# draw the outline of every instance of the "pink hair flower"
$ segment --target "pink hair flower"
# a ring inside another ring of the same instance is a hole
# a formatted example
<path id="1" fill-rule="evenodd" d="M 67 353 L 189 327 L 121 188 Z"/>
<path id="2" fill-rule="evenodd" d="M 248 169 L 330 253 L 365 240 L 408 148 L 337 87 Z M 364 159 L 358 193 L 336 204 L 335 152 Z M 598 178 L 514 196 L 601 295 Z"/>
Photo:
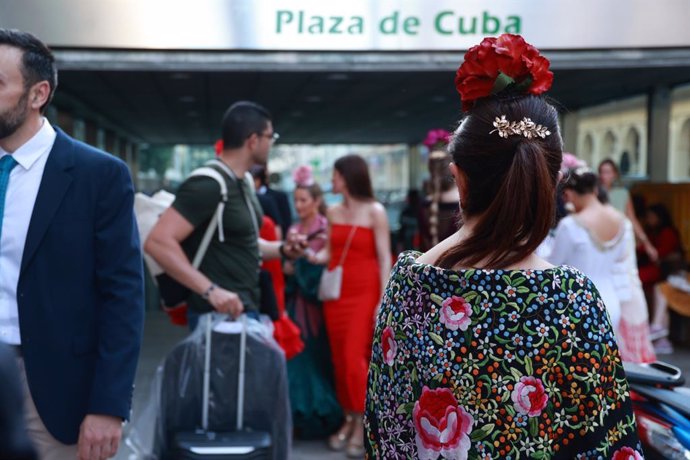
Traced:
<path id="1" fill-rule="evenodd" d="M 308 187 L 314 185 L 314 180 L 311 166 L 306 165 L 302 165 L 295 169 L 293 173 L 293 180 L 297 186 Z"/>

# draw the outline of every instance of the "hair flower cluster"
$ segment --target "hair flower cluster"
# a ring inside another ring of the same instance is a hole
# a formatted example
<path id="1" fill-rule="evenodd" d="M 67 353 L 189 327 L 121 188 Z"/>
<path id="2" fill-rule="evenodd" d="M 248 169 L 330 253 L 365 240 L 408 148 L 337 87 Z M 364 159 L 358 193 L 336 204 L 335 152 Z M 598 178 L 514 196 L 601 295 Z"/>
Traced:
<path id="1" fill-rule="evenodd" d="M 464 61 L 456 73 L 455 86 L 461 97 L 463 110 L 468 111 L 473 107 L 476 100 L 498 93 L 508 88 L 528 94 L 539 95 L 550 89 L 553 81 L 553 74 L 549 69 L 550 62 L 533 46 L 527 43 L 520 35 L 510 34 L 504 34 L 497 37 L 487 37 L 479 44 L 469 49 L 465 55 Z"/>
<path id="2" fill-rule="evenodd" d="M 443 129 L 432 129 L 428 131 L 425 139 L 423 141 L 424 145 L 431 150 L 445 147 L 449 143 L 451 134 L 447 131 Z"/>
<path id="3" fill-rule="evenodd" d="M 313 173 L 311 167 L 307 165 L 303 165 L 296 168 L 293 173 L 293 180 L 297 186 L 306 187 L 311 187 L 314 183 Z"/>

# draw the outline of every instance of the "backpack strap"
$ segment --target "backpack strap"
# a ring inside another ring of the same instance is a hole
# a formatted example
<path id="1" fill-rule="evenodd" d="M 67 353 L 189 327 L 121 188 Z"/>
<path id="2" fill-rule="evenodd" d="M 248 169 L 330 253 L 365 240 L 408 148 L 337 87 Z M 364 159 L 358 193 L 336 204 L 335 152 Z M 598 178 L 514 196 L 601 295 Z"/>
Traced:
<path id="1" fill-rule="evenodd" d="M 256 213 L 249 197 L 240 189 L 240 191 L 244 199 L 251 216 L 251 220 L 256 234 L 258 240 L 260 231 L 258 224 Z M 217 159 L 208 162 L 207 165 L 215 166 L 223 171 L 234 181 L 239 182 L 239 179 L 232 169 L 228 167 L 225 163 Z M 250 172 L 245 172 L 243 179 L 247 187 L 247 191 L 252 194 L 255 194 L 255 190 L 254 179 Z"/>
<path id="2" fill-rule="evenodd" d="M 192 262 L 193 268 L 198 268 L 207 250 L 217 226 L 219 235 L 219 241 L 224 242 L 224 233 L 222 220 L 224 209 L 228 199 L 228 194 L 226 181 L 218 171 L 210 167 L 202 167 L 193 171 L 190 175 L 195 177 L 199 176 L 208 177 L 214 179 L 220 187 L 220 199 L 218 205 L 199 246 Z"/>

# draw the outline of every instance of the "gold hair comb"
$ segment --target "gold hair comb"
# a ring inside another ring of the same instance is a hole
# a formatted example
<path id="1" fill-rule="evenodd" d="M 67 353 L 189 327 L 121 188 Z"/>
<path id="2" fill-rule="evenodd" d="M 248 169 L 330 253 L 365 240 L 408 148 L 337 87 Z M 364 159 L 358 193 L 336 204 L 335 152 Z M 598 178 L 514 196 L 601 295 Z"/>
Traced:
<path id="1" fill-rule="evenodd" d="M 534 123 L 530 118 L 524 117 L 520 122 L 507 120 L 505 114 L 500 117 L 496 117 L 492 125 L 497 129 L 490 131 L 490 135 L 497 131 L 501 138 L 506 138 L 512 135 L 517 135 L 522 136 L 528 139 L 539 137 L 543 139 L 552 133 L 544 126 Z"/>

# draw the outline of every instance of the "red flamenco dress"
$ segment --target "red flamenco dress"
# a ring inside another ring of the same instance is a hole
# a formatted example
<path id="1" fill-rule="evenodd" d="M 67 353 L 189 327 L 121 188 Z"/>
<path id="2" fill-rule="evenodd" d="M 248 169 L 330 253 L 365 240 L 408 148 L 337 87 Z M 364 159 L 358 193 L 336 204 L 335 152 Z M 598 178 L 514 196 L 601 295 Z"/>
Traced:
<path id="1" fill-rule="evenodd" d="M 343 272 L 341 294 L 339 300 L 324 302 L 324 312 L 334 368 L 337 398 L 345 411 L 360 413 L 364 412 L 368 371 L 373 335 L 374 313 L 380 301 L 381 288 L 379 266 L 373 229 L 357 226 L 343 264 Z M 347 240 L 353 227 L 345 224 L 333 224 L 331 230 L 331 253 L 329 269 L 334 268 L 340 261 Z"/>
<path id="2" fill-rule="evenodd" d="M 269 272 L 271 277 L 280 315 L 279 319 L 273 322 L 274 328 L 274 338 L 283 350 L 288 360 L 301 352 L 304 348 L 304 344 L 301 338 L 301 333 L 299 329 L 286 314 L 285 307 L 285 282 L 282 269 L 282 261 L 278 259 L 263 261 L 261 268 Z M 262 239 L 269 241 L 277 241 L 276 225 L 271 218 L 264 216 L 259 235 Z"/>

